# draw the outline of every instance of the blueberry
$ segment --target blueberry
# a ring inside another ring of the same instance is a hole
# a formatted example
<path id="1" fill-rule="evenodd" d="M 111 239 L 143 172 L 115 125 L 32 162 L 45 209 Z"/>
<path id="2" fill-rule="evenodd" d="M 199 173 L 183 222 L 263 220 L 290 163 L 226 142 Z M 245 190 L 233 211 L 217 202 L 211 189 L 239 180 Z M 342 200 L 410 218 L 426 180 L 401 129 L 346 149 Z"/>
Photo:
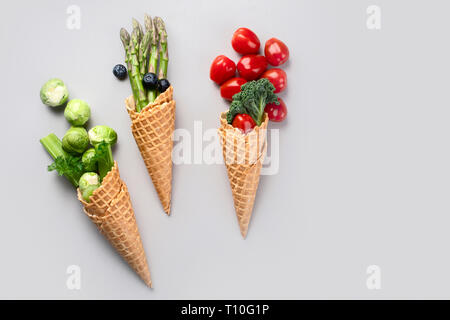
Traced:
<path id="1" fill-rule="evenodd" d="M 120 64 L 117 64 L 113 69 L 113 74 L 120 80 L 124 80 L 127 76 L 127 71 L 126 67 Z"/>
<path id="2" fill-rule="evenodd" d="M 160 79 L 158 82 L 157 90 L 161 93 L 165 92 L 170 86 L 170 84 L 168 80 L 166 79 Z"/>
<path id="3" fill-rule="evenodd" d="M 143 78 L 142 82 L 144 87 L 149 90 L 153 90 L 157 88 L 158 79 L 155 73 L 146 73 Z"/>

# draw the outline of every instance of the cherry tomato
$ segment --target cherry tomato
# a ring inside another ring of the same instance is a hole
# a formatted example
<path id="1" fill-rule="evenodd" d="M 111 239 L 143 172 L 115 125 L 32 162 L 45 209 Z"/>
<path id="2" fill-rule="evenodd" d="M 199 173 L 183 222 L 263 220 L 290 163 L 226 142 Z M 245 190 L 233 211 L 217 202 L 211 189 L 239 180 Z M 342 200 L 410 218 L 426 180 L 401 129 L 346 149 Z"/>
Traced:
<path id="1" fill-rule="evenodd" d="M 287 84 L 287 76 L 284 70 L 278 68 L 274 68 L 266 71 L 262 74 L 261 78 L 266 78 L 274 85 L 275 89 L 274 93 L 278 93 L 283 91 L 286 88 Z"/>
<path id="2" fill-rule="evenodd" d="M 239 28 L 234 32 L 232 39 L 232 46 L 234 50 L 241 54 L 245 54 L 258 53 L 260 46 L 260 42 L 258 38 L 254 32 L 247 28 Z"/>
<path id="3" fill-rule="evenodd" d="M 236 69 L 236 64 L 232 60 L 227 57 L 223 55 L 218 55 L 214 60 L 211 65 L 210 72 L 210 78 L 219 85 L 231 78 L 235 75 Z"/>
<path id="4" fill-rule="evenodd" d="M 251 116 L 247 114 L 237 114 L 234 119 L 232 123 L 232 126 L 239 129 L 244 133 L 246 133 L 252 130 L 256 125 L 256 124 Z"/>
<path id="5" fill-rule="evenodd" d="M 245 55 L 238 61 L 237 67 L 239 74 L 244 78 L 249 81 L 258 79 L 261 74 L 266 70 L 268 64 L 265 57 L 260 55 Z"/>
<path id="6" fill-rule="evenodd" d="M 274 66 L 278 66 L 281 65 L 287 61 L 289 57 L 289 50 L 287 46 L 281 41 L 275 38 L 270 38 L 272 39 L 267 40 L 265 44 L 265 48 L 264 53 L 268 62 L 269 63 Z"/>
<path id="7" fill-rule="evenodd" d="M 286 106 L 284 102 L 281 98 L 278 98 L 279 106 L 274 103 L 267 104 L 265 108 L 265 112 L 267 112 L 269 119 L 270 120 L 276 122 L 280 122 L 284 120 L 286 118 L 287 114 L 287 110 Z"/>
<path id="8" fill-rule="evenodd" d="M 235 77 L 226 81 L 226 82 L 221 85 L 220 89 L 221 97 L 225 99 L 231 101 L 234 94 L 239 93 L 241 89 L 241 86 L 247 82 L 245 79 L 239 77 Z"/>

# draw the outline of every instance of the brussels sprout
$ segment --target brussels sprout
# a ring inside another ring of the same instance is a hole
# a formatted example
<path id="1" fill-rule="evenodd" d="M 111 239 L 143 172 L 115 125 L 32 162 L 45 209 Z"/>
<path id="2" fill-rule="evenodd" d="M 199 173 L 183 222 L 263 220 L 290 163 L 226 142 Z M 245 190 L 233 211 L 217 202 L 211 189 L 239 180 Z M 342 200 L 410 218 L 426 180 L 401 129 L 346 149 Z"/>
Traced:
<path id="1" fill-rule="evenodd" d="M 87 131 L 82 127 L 72 127 L 67 131 L 62 140 L 62 146 L 65 151 L 70 153 L 81 154 L 88 148 L 89 142 L 89 137 Z"/>
<path id="2" fill-rule="evenodd" d="M 86 202 L 90 202 L 90 198 L 95 190 L 101 185 L 100 180 L 100 178 L 98 174 L 93 172 L 85 172 L 81 177 L 79 181 L 79 187 L 83 198 Z"/>
<path id="3" fill-rule="evenodd" d="M 41 100 L 44 104 L 48 106 L 55 107 L 60 106 L 67 102 L 69 94 L 67 88 L 62 80 L 55 78 L 46 82 L 42 87 L 40 91 L 40 96 Z"/>
<path id="4" fill-rule="evenodd" d="M 103 142 L 109 145 L 114 145 L 117 141 L 117 133 L 111 128 L 107 126 L 101 125 L 93 127 L 89 131 L 89 139 L 92 145 L 95 146 Z"/>
<path id="5" fill-rule="evenodd" d="M 92 172 L 97 171 L 97 162 L 96 153 L 94 148 L 91 148 L 87 150 L 83 153 L 82 160 L 84 170 L 88 172 Z"/>
<path id="6" fill-rule="evenodd" d="M 64 111 L 64 115 L 68 122 L 75 126 L 82 126 L 89 120 L 91 112 L 89 105 L 83 100 L 79 99 L 74 99 L 69 101 Z"/>

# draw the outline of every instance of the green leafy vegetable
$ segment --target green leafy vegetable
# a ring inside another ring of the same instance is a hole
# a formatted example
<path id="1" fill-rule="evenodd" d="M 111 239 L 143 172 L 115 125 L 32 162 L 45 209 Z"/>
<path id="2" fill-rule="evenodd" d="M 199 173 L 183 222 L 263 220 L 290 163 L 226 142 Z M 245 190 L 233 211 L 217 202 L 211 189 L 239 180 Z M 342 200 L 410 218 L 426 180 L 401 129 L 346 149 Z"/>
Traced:
<path id="1" fill-rule="evenodd" d="M 227 115 L 227 121 L 230 125 L 233 121 L 235 116 L 242 113 L 250 115 L 258 126 L 261 125 L 265 106 L 269 103 L 279 104 L 276 94 L 273 93 L 275 89 L 268 79 L 264 78 L 255 81 L 250 81 L 241 86 L 241 91 L 233 96 L 233 100 Z"/>
<path id="2" fill-rule="evenodd" d="M 81 157 L 76 157 L 69 154 L 63 150 L 61 141 L 56 135 L 52 133 L 45 137 L 40 140 L 41 143 L 54 160 L 54 163 L 47 167 L 49 171 L 56 170 L 60 175 L 64 175 L 75 187 L 78 187 L 78 182 L 80 178 L 83 173 L 83 166 L 81 161 Z"/>
<path id="3" fill-rule="evenodd" d="M 103 179 L 112 168 L 114 165 L 114 160 L 112 154 L 111 145 L 105 142 L 101 142 L 95 146 L 96 159 L 98 164 L 98 170 L 101 180 Z"/>
<path id="4" fill-rule="evenodd" d="M 112 154 L 111 146 L 117 142 L 117 134 L 112 128 L 103 125 L 99 125 L 94 127 L 90 129 L 88 135 L 89 135 L 90 143 L 94 146 L 97 160 L 98 164 L 98 171 L 101 180 L 105 177 L 107 173 L 111 170 L 114 165 L 114 160 Z"/>
<path id="5" fill-rule="evenodd" d="M 71 155 L 64 156 L 60 156 L 56 158 L 52 164 L 48 166 L 48 171 L 52 171 L 56 170 L 61 177 L 63 175 L 72 177 L 74 180 L 78 181 L 84 172 L 84 167 L 80 157 L 76 157 Z"/>

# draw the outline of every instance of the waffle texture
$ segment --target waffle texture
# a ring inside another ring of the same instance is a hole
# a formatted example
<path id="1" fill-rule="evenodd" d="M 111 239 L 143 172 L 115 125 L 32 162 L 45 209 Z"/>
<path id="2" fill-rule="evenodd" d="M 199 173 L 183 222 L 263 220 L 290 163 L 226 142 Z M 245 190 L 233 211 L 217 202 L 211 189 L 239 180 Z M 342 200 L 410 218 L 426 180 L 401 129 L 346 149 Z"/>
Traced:
<path id="1" fill-rule="evenodd" d="M 84 200 L 79 189 L 77 191 L 79 200 L 82 204 L 86 214 L 96 225 L 98 229 L 108 240 L 116 250 L 123 258 L 135 271 L 146 284 L 151 288 L 152 283 L 145 253 L 140 236 L 130 198 L 126 184 L 121 179 L 116 161 L 114 166 L 110 172 L 104 178 L 100 187 L 94 191 L 89 203 Z"/>
<path id="2" fill-rule="evenodd" d="M 175 112 L 176 104 L 173 98 L 173 88 L 171 85 L 164 93 L 160 94 L 154 102 L 148 105 L 138 113 L 135 109 L 135 102 L 133 96 L 128 97 L 125 101 L 126 107 L 131 120 L 131 129 L 136 142 L 159 197 L 161 203 L 165 212 L 170 215 L 171 202 L 172 180 L 172 162 L 173 134 L 175 127 Z"/>
<path id="3" fill-rule="evenodd" d="M 220 121 L 221 125 L 218 131 L 223 151 L 223 155 L 233 196 L 234 205 L 242 236 L 246 237 L 255 199 L 256 192 L 258 187 L 261 168 L 263 163 L 267 148 L 266 137 L 266 131 L 268 122 L 268 118 L 265 113 L 263 122 L 259 127 L 255 127 L 251 132 L 244 134 L 238 129 L 231 126 L 226 120 L 226 112 L 221 114 Z"/>

